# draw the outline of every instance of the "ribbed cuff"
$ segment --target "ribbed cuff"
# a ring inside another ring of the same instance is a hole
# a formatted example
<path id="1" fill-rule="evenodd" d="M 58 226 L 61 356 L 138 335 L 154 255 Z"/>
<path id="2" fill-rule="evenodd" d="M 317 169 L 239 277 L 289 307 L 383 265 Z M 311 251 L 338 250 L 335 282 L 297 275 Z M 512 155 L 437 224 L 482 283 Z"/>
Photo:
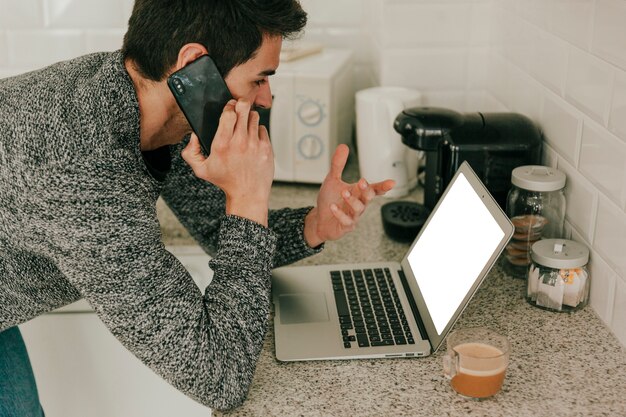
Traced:
<path id="1" fill-rule="evenodd" d="M 267 272 L 271 271 L 273 258 L 276 248 L 277 237 L 270 229 L 265 227 L 260 224 L 245 218 L 233 215 L 227 215 L 222 218 L 219 233 L 217 254 L 212 261 L 216 266 L 236 265 L 242 268 L 257 271 Z"/>

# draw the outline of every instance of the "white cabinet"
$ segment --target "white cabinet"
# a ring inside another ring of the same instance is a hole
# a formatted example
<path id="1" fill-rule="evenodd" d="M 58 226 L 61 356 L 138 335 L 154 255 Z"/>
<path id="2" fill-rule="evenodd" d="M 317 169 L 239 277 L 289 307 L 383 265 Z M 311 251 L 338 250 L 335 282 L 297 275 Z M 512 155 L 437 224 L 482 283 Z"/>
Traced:
<path id="1" fill-rule="evenodd" d="M 168 417 L 172 416 L 199 417 L 210 417 L 212 411 L 182 394 L 154 373 L 120 344 L 90 309 L 88 304 L 81 301 L 56 312 L 43 315 L 20 326 L 30 356 L 38 386 L 40 397 L 47 417 Z M 191 273 L 202 291 L 210 281 L 212 273 L 208 267 L 209 256 L 196 247 L 173 247 L 168 249 L 178 257 Z"/>

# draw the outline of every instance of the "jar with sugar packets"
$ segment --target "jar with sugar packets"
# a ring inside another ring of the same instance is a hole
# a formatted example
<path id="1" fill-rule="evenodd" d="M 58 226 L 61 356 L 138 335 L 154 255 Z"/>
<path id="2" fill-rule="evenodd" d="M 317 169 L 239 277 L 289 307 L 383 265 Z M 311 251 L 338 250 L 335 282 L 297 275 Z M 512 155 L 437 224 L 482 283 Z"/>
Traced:
<path id="1" fill-rule="evenodd" d="M 545 239 L 534 243 L 531 248 L 531 256 L 532 260 L 527 279 L 527 301 L 532 305 L 549 310 L 563 312 L 570 312 L 578 310 L 587 305 L 589 297 L 590 279 L 587 267 L 589 256 L 589 250 L 585 245 L 571 240 L 559 239 Z"/>
<path id="2" fill-rule="evenodd" d="M 511 179 L 512 187 L 507 196 L 506 213 L 511 220 L 515 228 L 514 234 L 506 247 L 502 262 L 503 269 L 510 277 L 525 279 L 531 262 L 530 253 L 531 246 L 540 239 L 557 238 L 563 238 L 562 234 L 565 215 L 566 203 L 564 191 L 566 180 L 565 174 L 553 168 L 535 165 L 516 167 L 512 172 Z"/>

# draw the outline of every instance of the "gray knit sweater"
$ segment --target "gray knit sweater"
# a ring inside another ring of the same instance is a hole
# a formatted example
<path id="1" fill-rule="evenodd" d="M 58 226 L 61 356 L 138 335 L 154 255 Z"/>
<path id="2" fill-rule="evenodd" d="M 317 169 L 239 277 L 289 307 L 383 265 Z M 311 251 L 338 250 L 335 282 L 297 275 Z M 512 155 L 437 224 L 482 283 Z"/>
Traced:
<path id="1" fill-rule="evenodd" d="M 180 156 L 184 143 L 165 152 L 165 167 L 171 158 L 171 168 L 164 179 L 149 172 L 139 147 L 139 108 L 133 85 L 124 67 L 121 52 L 92 54 L 19 76 L 0 80 L 0 331 L 84 297 L 116 338 L 145 364 L 183 393 L 212 408 L 225 409 L 240 405 L 245 398 L 264 339 L 270 302 L 270 268 L 289 263 L 315 253 L 303 240 L 303 220 L 309 209 L 286 209 L 270 212 L 269 229 L 246 219 L 224 215 L 224 195 L 217 187 L 196 178 Z M 202 295 L 183 266 L 163 246 L 156 211 L 156 199 L 161 196 L 198 242 L 214 259 L 209 263 L 215 274 L 212 282 Z"/>

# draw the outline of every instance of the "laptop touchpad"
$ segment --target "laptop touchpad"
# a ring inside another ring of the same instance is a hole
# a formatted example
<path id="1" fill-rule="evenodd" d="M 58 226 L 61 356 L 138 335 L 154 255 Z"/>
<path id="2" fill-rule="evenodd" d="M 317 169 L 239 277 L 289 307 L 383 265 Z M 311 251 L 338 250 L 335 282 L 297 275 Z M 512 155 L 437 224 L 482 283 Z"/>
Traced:
<path id="1" fill-rule="evenodd" d="M 304 293 L 302 294 L 287 294 L 279 296 L 280 316 L 280 320 L 282 324 L 292 324 L 329 321 L 326 298 L 324 293 Z"/>

